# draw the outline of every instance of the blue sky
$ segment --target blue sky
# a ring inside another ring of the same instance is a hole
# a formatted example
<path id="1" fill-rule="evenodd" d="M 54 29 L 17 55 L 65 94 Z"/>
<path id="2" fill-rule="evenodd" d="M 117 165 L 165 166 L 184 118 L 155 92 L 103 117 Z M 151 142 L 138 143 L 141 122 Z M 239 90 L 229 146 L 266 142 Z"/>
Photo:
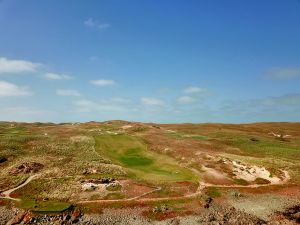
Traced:
<path id="1" fill-rule="evenodd" d="M 300 121 L 300 0 L 187 0 L 164 0 L 160 1 L 142 0 L 71 1 L 53 0 L 36 1 L 32 0 L 0 0 L 0 120 L 19 121 L 50 121 L 54 122 L 122 119 L 126 120 L 167 123 L 194 122 L 209 122 L 242 123 L 266 121 Z"/>

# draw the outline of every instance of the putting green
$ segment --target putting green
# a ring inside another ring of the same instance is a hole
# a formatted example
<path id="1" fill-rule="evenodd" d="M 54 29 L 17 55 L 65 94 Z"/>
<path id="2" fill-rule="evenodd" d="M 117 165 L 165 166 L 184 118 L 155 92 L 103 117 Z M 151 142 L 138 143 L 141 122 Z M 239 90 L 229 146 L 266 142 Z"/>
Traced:
<path id="1" fill-rule="evenodd" d="M 166 181 L 182 181 L 186 180 L 193 181 L 197 179 L 190 170 L 180 167 L 174 159 L 168 156 L 151 151 L 147 150 L 147 146 L 142 140 L 137 137 L 130 136 L 126 135 L 111 135 L 103 134 L 95 137 L 96 144 L 95 147 L 97 152 L 103 156 L 108 158 L 114 163 L 120 165 L 126 169 L 131 174 L 136 178 L 145 180 L 150 181 L 159 181 L 157 182 Z"/>

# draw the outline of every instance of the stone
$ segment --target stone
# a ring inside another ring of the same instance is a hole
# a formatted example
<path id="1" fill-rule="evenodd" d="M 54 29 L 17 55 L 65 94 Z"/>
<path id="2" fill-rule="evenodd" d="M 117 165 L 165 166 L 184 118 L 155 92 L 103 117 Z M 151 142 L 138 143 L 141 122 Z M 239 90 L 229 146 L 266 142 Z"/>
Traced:
<path id="1" fill-rule="evenodd" d="M 30 213 L 28 213 L 24 216 L 23 221 L 25 224 L 30 222 L 31 220 L 32 222 L 32 214 Z"/>
<path id="2" fill-rule="evenodd" d="M 6 225 L 12 225 L 20 223 L 22 221 L 26 214 L 26 211 L 25 210 L 21 210 L 13 219 L 9 221 Z"/>

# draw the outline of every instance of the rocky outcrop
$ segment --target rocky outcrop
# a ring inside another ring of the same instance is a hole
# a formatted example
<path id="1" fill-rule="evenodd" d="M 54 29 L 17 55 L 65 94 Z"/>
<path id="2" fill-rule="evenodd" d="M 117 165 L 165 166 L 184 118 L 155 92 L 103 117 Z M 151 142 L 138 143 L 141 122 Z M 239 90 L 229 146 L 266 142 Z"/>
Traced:
<path id="1" fill-rule="evenodd" d="M 51 214 L 47 215 L 36 214 L 36 215 L 29 211 L 22 210 L 17 213 L 11 220 L 6 223 L 6 225 L 25 224 L 38 224 L 42 225 L 51 224 L 59 225 L 66 224 L 74 224 L 78 223 L 80 218 L 82 215 L 80 209 L 76 208 L 74 209 L 69 211 L 65 211 L 64 213 L 56 215 Z M 1 220 L 0 223 L 1 225 Z"/>
<path id="2" fill-rule="evenodd" d="M 23 163 L 17 166 L 12 169 L 11 169 L 9 173 L 12 175 L 14 175 L 22 173 L 33 173 L 37 172 L 43 168 L 44 166 L 42 164 L 35 162 L 26 162 L 24 163 Z"/>

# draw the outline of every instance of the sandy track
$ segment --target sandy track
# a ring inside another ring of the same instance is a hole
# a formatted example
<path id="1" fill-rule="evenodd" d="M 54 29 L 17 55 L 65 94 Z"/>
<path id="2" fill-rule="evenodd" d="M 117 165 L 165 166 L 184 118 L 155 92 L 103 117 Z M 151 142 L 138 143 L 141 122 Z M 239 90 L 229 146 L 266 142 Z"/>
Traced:
<path id="1" fill-rule="evenodd" d="M 282 185 L 286 183 L 287 183 L 290 178 L 290 177 L 287 171 L 283 171 L 285 175 L 284 179 L 279 183 L 272 184 L 256 184 L 244 186 L 245 185 L 219 185 L 201 182 L 199 182 L 198 190 L 194 193 L 182 196 L 176 197 L 151 198 L 140 198 L 156 191 L 158 191 L 158 189 L 153 190 L 136 197 L 126 199 L 106 200 L 91 200 L 79 201 L 78 203 L 82 204 L 95 203 L 106 203 L 125 202 L 129 202 L 134 201 L 142 203 L 149 202 L 161 201 L 166 200 L 180 200 L 192 198 L 197 197 L 197 196 L 202 194 L 202 190 L 206 188 L 207 187 L 214 187 L 235 188 L 257 188 L 261 187 L 270 186 Z M 191 170 L 196 174 L 199 175 L 199 171 L 196 170 L 192 168 L 188 168 Z"/>
<path id="2" fill-rule="evenodd" d="M 37 174 L 33 175 L 32 175 L 28 178 L 27 179 L 27 180 L 18 186 L 14 188 L 8 190 L 1 193 L 0 194 L 0 198 L 4 199 L 8 199 L 18 201 L 22 200 L 18 198 L 14 198 L 10 197 L 10 194 L 16 190 L 26 185 L 30 182 L 36 177 L 39 175 Z"/>
<path id="3" fill-rule="evenodd" d="M 203 189 L 207 187 L 213 187 L 236 188 L 256 188 L 269 186 L 282 185 L 286 183 L 287 183 L 290 178 L 290 177 L 287 171 L 283 171 L 285 175 L 284 179 L 279 183 L 273 184 L 255 184 L 244 186 L 246 185 L 220 185 L 207 183 L 203 182 L 199 182 L 198 190 L 194 193 L 182 196 L 177 197 L 173 197 L 151 198 L 141 198 L 144 197 L 150 194 L 161 190 L 161 186 L 155 189 L 137 196 L 130 198 L 126 199 L 106 200 L 101 199 L 99 200 L 89 200 L 79 201 L 78 203 L 82 204 L 89 203 L 104 203 L 125 202 L 129 202 L 133 201 L 142 202 L 150 202 L 168 200 L 181 200 L 196 197 L 201 194 Z M 16 187 L 6 191 L 0 193 L 0 198 L 4 199 L 8 199 L 16 201 L 22 200 L 18 198 L 14 198 L 10 197 L 10 194 L 16 190 L 26 185 L 39 175 L 37 174 L 33 175 L 31 175 L 25 182 Z M 196 174 L 199 175 L 199 171 L 196 170 L 192 168 L 188 168 L 191 170 Z"/>

